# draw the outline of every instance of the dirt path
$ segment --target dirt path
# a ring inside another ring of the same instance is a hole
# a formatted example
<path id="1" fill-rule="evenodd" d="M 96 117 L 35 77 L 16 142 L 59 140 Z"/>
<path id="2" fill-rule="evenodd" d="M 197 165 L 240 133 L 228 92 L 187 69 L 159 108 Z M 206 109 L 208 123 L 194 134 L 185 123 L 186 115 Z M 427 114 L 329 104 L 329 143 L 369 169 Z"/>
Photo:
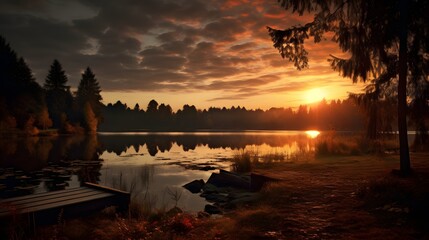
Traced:
<path id="1" fill-rule="evenodd" d="M 276 209 L 283 219 L 279 226 L 279 232 L 275 238 L 280 239 L 416 239 L 417 235 L 411 224 L 400 220 L 395 222 L 383 220 L 382 213 L 372 213 L 362 206 L 362 202 L 356 195 L 358 190 L 371 180 L 378 179 L 389 174 L 392 169 L 398 168 L 399 160 L 395 156 L 369 157 L 356 156 L 358 157 L 333 157 L 316 159 L 312 162 L 298 163 L 286 163 L 273 167 L 257 169 L 258 173 L 281 179 L 282 183 L 273 190 L 278 193 L 266 202 Z M 421 154 L 412 154 L 413 167 L 418 171 L 429 173 L 429 159 L 427 155 Z"/>

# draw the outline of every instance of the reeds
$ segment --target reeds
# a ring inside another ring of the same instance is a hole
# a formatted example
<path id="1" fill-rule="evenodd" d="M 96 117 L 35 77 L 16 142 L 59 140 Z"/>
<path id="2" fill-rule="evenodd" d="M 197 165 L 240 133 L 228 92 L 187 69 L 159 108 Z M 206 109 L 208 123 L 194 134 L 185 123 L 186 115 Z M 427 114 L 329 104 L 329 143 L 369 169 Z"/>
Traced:
<path id="1" fill-rule="evenodd" d="M 284 162 L 289 160 L 291 156 L 283 152 L 277 151 L 267 153 L 263 154 L 259 153 L 259 151 L 255 150 L 242 150 L 235 153 L 231 159 L 232 163 L 231 167 L 231 171 L 238 173 L 244 173 L 251 172 L 253 168 L 257 166 L 259 167 L 264 165 L 268 165 L 279 162 Z"/>

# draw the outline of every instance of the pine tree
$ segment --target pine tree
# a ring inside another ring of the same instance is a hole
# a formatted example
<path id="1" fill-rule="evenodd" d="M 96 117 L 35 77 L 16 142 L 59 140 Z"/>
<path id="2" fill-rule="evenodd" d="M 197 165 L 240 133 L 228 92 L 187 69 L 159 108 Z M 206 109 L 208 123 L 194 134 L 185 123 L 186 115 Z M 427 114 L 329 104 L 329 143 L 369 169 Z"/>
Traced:
<path id="1" fill-rule="evenodd" d="M 88 66 L 83 74 L 77 90 L 76 97 L 77 104 L 80 109 L 84 109 L 85 105 L 88 104 L 93 112 L 98 123 L 102 122 L 101 107 L 103 106 L 101 102 L 102 98 L 100 94 L 101 90 L 99 83 L 95 77 L 95 75 Z M 89 124 L 86 123 L 85 113 L 80 113 L 80 119 L 85 126 Z"/>
<path id="2" fill-rule="evenodd" d="M 32 123 L 35 121 L 28 121 L 29 118 L 33 118 L 37 116 L 45 105 L 45 103 L 42 89 L 35 80 L 31 70 L 23 58 L 18 58 L 17 54 L 12 50 L 10 46 L 2 36 L 0 36 L 0 105 L 2 106 L 0 112 L 0 122 L 5 122 L 9 126 L 16 126 L 22 128 L 30 122 Z M 13 122 L 13 124 L 8 124 Z"/>
<path id="3" fill-rule="evenodd" d="M 37 114 L 38 116 L 42 110 L 42 109 L 46 107 L 43 91 L 39 84 L 36 82 L 31 70 L 23 58 L 20 58 L 14 70 L 14 76 L 15 84 L 17 88 L 17 92 L 15 94 L 14 100 L 11 105 L 12 109 L 11 110 L 17 120 L 18 126 L 23 128 L 24 124 L 28 125 L 28 118 L 36 118 Z M 29 121 L 33 123 L 35 121 Z"/>
<path id="4" fill-rule="evenodd" d="M 12 50 L 10 46 L 2 36 L 0 36 L 0 92 L 0 96 L 6 99 L 14 95 L 17 88 L 15 87 L 16 83 L 13 79 L 13 70 L 16 66 L 18 62 L 18 58 L 16 52 Z"/>
<path id="5" fill-rule="evenodd" d="M 64 70 L 63 70 L 62 66 L 58 60 L 56 59 L 55 58 L 50 68 L 50 70 L 46 78 L 44 85 L 45 90 L 49 92 L 50 91 L 68 91 L 69 87 L 69 86 L 66 85 L 68 80 Z"/>
<path id="6" fill-rule="evenodd" d="M 0 99 L 0 125 L 5 128 L 12 127 L 16 127 L 16 120 L 10 111 L 10 107 L 17 90 L 16 83 L 13 79 L 13 73 L 12 71 L 15 67 L 17 63 L 17 57 L 16 53 L 12 50 L 10 46 L 2 36 L 0 36 Z"/>
<path id="7" fill-rule="evenodd" d="M 46 94 L 46 99 L 48 110 L 53 122 L 53 127 L 58 128 L 62 128 L 64 123 L 62 119 L 64 115 L 69 116 L 71 111 L 70 107 L 72 103 L 72 96 L 70 91 L 70 87 L 66 85 L 68 80 L 66 75 L 59 61 L 55 59 L 52 64 L 50 68 L 49 72 L 45 80 L 44 87 Z"/>

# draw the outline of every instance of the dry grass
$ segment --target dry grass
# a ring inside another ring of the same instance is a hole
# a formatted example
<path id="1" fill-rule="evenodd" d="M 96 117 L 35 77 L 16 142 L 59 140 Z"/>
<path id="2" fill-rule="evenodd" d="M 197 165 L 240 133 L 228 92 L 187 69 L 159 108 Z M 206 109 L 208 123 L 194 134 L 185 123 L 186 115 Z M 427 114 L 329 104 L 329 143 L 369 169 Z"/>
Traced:
<path id="1" fill-rule="evenodd" d="M 411 155 L 413 167 L 416 172 L 412 178 L 400 178 L 391 174 L 391 170 L 397 168 L 399 164 L 398 156 L 386 154 L 385 151 L 395 147 L 395 140 L 379 144 L 334 138 L 329 144 L 333 147 L 343 144 L 340 150 L 326 151 L 326 155 L 311 156 L 306 154 L 312 160 L 285 161 L 267 165 L 259 164 L 252 164 L 252 170 L 284 181 L 268 185 L 263 191 L 263 198 L 259 203 L 241 208 L 228 217 L 227 224 L 219 221 L 215 226 L 221 239 L 289 239 L 422 239 L 429 238 L 427 215 L 429 215 L 427 204 L 429 200 L 429 170 L 428 153 L 415 153 Z M 374 152 L 370 156 L 365 152 Z M 211 234 L 208 239 L 213 239 Z"/>
<path id="2" fill-rule="evenodd" d="M 36 234 L 31 237 L 19 238 L 22 239 L 105 239 L 109 240 L 124 239 L 178 239 L 189 234 L 192 229 L 201 224 L 201 221 L 193 215 L 180 212 L 171 212 L 158 215 L 156 218 L 152 215 L 153 219 L 140 219 L 117 215 L 113 216 L 102 214 L 95 215 L 87 218 L 70 220 L 63 223 L 52 226 L 39 228 Z"/>
<path id="3" fill-rule="evenodd" d="M 237 151 L 234 155 L 232 159 L 231 171 L 239 173 L 243 173 L 250 172 L 256 167 L 258 168 L 263 167 L 273 167 L 277 163 L 291 161 L 292 157 L 298 157 L 298 154 L 293 156 L 289 156 L 285 153 L 276 151 L 263 154 L 261 154 L 257 151 L 244 150 L 240 151 Z"/>
<path id="4" fill-rule="evenodd" d="M 315 154 L 319 157 L 324 156 L 341 155 L 346 156 L 353 155 L 378 154 L 382 154 L 386 152 L 396 152 L 399 148 L 399 144 L 397 138 L 394 136 L 387 135 L 381 139 L 373 140 L 368 139 L 363 136 L 354 136 L 340 135 L 333 133 L 329 133 L 320 136 L 317 140 L 315 147 Z"/>

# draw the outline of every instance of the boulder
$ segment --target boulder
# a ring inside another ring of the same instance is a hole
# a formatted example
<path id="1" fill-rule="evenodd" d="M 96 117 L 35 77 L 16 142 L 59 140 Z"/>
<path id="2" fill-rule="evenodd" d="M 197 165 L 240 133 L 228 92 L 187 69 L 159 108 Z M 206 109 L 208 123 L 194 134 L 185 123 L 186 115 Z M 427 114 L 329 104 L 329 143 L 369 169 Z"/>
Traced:
<path id="1" fill-rule="evenodd" d="M 183 186 L 184 188 L 188 190 L 192 193 L 197 193 L 201 192 L 202 189 L 205 184 L 204 180 L 200 179 L 201 180 L 195 180 L 191 182 L 184 185 Z"/>
<path id="2" fill-rule="evenodd" d="M 206 183 L 203 187 L 202 189 L 204 194 L 208 194 L 217 193 L 219 192 L 219 189 L 215 186 L 209 183 Z"/>
<path id="3" fill-rule="evenodd" d="M 234 188 L 250 190 L 250 182 L 248 177 L 243 176 L 223 170 L 219 170 L 221 171 L 218 173 L 212 173 L 212 174 L 208 180 L 207 183 L 215 186 L 219 188 L 233 187 Z"/>
<path id="4" fill-rule="evenodd" d="M 258 193 L 244 192 L 233 192 L 229 194 L 228 197 L 230 199 L 229 203 L 236 205 L 242 204 L 245 203 L 253 202 L 257 201 L 260 197 L 260 194 Z"/>
<path id="5" fill-rule="evenodd" d="M 208 204 L 206 205 L 205 206 L 204 211 L 210 214 L 222 214 L 222 212 L 218 207 L 213 205 Z"/>
<path id="6" fill-rule="evenodd" d="M 211 202 L 220 203 L 224 203 L 228 201 L 228 199 L 227 195 L 223 194 L 216 193 L 208 194 L 204 194 L 204 192 L 201 196 L 205 198 L 207 201 Z"/>
<path id="7" fill-rule="evenodd" d="M 280 180 L 278 179 L 273 178 L 258 174 L 252 173 L 250 175 L 250 190 L 256 192 L 256 191 L 260 191 L 263 186 L 270 182 L 276 182 Z"/>

